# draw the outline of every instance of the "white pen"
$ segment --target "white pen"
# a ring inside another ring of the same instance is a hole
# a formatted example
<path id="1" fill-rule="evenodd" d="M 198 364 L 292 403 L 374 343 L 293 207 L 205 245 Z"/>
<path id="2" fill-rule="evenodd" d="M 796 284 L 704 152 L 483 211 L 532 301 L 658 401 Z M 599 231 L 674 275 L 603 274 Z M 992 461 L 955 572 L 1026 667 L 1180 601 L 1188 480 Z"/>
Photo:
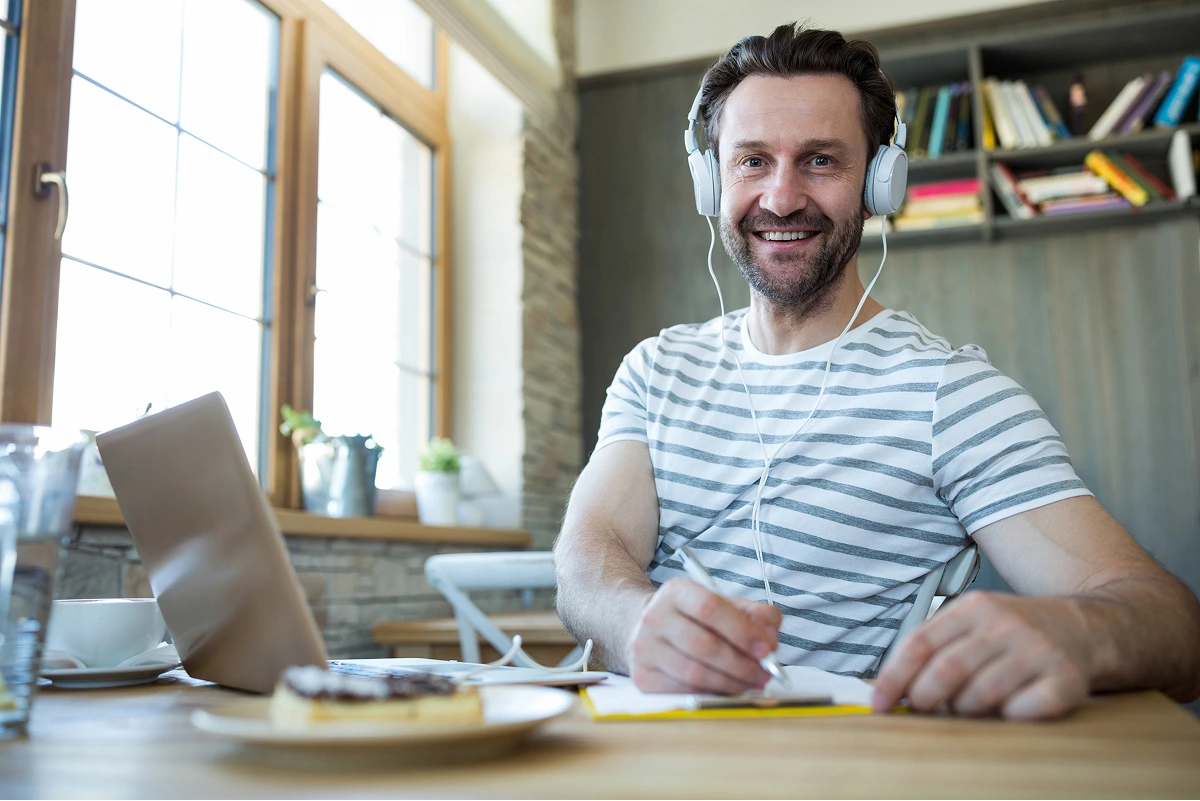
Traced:
<path id="1" fill-rule="evenodd" d="M 681 546 L 677 552 L 683 567 L 688 576 L 706 589 L 719 595 L 724 595 L 718 588 L 714 580 L 687 546 Z M 790 689 L 792 685 L 790 681 L 784 673 L 781 666 L 773 653 L 759 660 L 761 666 L 785 687 Z"/>

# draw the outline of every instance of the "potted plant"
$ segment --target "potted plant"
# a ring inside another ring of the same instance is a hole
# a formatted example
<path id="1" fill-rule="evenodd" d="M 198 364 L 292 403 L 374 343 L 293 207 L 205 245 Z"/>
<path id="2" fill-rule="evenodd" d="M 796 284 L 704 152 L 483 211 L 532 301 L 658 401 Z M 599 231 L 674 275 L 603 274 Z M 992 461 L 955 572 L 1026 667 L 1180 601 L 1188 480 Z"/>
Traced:
<path id="1" fill-rule="evenodd" d="M 426 525 L 453 526 L 457 521 L 457 508 L 459 497 L 459 485 L 460 455 L 457 449 L 449 439 L 434 438 L 429 445 L 419 456 L 419 468 L 415 478 L 415 491 L 420 522 Z"/>

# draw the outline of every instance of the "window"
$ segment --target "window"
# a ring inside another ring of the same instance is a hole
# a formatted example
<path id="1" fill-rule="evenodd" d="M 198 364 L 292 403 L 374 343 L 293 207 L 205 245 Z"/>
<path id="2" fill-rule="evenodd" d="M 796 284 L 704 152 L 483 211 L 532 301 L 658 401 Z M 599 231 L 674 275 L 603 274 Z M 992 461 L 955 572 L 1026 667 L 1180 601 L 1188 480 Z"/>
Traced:
<path id="1" fill-rule="evenodd" d="M 126 423 L 150 404 L 159 409 L 220 389 L 229 406 L 252 463 L 261 465 L 259 439 L 264 411 L 263 351 L 270 334 L 270 312 L 264 306 L 273 178 L 271 141 L 279 20 L 251 0 L 77 0 L 67 165 L 71 195 L 70 221 L 63 238 L 52 420 L 57 425 L 102 430 Z"/>
<path id="2" fill-rule="evenodd" d="M 308 0 L 36 0 L 21 23 L 22 77 L 12 170 L 31 175 L 42 162 L 68 173 L 71 209 L 61 248 L 52 237 L 56 203 L 13 181 L 12 235 L 0 308 L 0 416 L 15 422 L 36 422 L 101 430 L 128 422 L 149 403 L 160 409 L 215 389 L 224 394 L 253 465 L 276 506 L 300 506 L 298 466 L 292 442 L 278 432 L 280 405 L 314 410 L 331 433 L 371 433 L 386 448 L 377 483 L 389 487 L 412 475 L 417 450 L 431 435 L 449 435 L 447 222 L 446 39 L 411 0 L 382 3 Z"/>
<path id="3" fill-rule="evenodd" d="M 432 244 L 432 150 L 333 72 L 326 69 L 320 80 L 320 104 L 316 284 L 316 337 L 314 357 L 314 413 L 328 432 L 370 434 L 384 447 L 376 479 L 381 488 L 410 482 L 419 449 L 429 439 L 432 386 L 430 324 Z"/>
<path id="4" fill-rule="evenodd" d="M 13 106 L 17 60 L 18 26 L 20 2 L 13 2 L 10 9 L 0 2 L 0 186 L 7 188 L 10 174 L 11 141 L 13 121 Z M 7 193 L 0 191 L 0 253 L 3 253 L 8 217 Z"/>

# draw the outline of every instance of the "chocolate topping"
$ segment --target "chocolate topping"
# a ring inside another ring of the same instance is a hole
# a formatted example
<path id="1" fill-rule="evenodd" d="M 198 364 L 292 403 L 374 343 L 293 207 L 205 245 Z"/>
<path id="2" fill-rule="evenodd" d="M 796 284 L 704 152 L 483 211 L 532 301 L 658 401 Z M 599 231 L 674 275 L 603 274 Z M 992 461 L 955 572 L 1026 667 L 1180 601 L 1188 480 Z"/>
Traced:
<path id="1" fill-rule="evenodd" d="M 379 678 L 339 675 L 313 666 L 288 668 L 282 676 L 283 682 L 296 695 L 313 700 L 326 700 L 342 702 L 363 702 L 381 700 L 405 700 L 434 695 L 441 696 L 452 695 L 456 690 L 455 684 L 448 678 L 428 673 L 414 672 Z"/>

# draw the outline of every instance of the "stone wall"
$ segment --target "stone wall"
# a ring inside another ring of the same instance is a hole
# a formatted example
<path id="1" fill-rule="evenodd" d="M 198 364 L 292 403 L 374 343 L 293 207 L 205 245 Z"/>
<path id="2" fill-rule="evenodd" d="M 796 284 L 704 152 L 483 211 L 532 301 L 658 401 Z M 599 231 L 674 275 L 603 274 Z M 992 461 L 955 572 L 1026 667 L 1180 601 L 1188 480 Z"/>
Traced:
<path id="1" fill-rule="evenodd" d="M 524 271 L 523 292 L 523 396 L 526 437 L 524 457 L 523 525 L 533 533 L 533 548 L 548 549 L 558 532 L 568 494 L 583 465 L 581 418 L 581 358 L 577 295 L 578 273 L 578 98 L 575 76 L 574 0 L 554 0 L 555 36 L 564 78 L 552 119 L 536 119 L 527 114 L 525 124 L 524 194 L 521 205 Z"/>
<path id="2" fill-rule="evenodd" d="M 376 540 L 286 536 L 286 544 L 331 658 L 364 658 L 388 656 L 383 647 L 373 644 L 370 630 L 378 622 L 448 617 L 452 614 L 449 604 L 426 581 L 423 570 L 424 560 L 434 554 L 480 550 L 466 546 L 434 545 Z M 81 526 L 64 557 L 62 574 L 54 596 L 62 598 L 152 597 L 151 588 L 127 530 L 123 528 Z M 470 593 L 473 600 L 487 613 L 521 609 L 518 591 Z M 535 607 L 550 607 L 549 593 L 538 593 L 534 600 Z"/>

